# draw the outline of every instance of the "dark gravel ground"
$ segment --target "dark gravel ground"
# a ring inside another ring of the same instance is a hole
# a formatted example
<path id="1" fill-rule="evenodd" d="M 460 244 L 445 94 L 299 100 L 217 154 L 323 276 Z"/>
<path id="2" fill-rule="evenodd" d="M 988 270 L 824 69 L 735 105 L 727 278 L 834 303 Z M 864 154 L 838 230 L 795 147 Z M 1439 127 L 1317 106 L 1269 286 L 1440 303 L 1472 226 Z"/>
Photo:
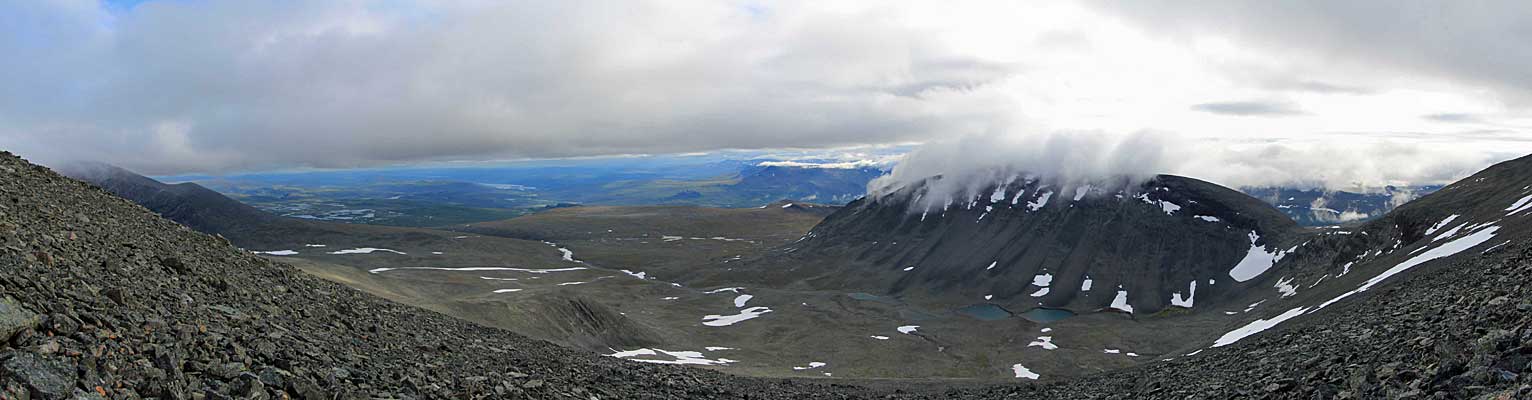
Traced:
<path id="1" fill-rule="evenodd" d="M 129 202 L 6 154 L 0 156 L 0 340 L 0 398 L 305 398 L 851 399 L 863 398 L 1525 398 L 1532 389 L 1532 297 L 1524 283 L 1532 274 L 1532 254 L 1523 238 L 1488 255 L 1416 270 L 1403 279 L 1278 330 L 1195 356 L 1065 382 L 1019 385 L 888 383 L 860 386 L 821 381 L 744 378 L 702 369 L 634 363 L 568 349 L 383 300 L 240 251 L 219 238 L 196 233 Z"/>

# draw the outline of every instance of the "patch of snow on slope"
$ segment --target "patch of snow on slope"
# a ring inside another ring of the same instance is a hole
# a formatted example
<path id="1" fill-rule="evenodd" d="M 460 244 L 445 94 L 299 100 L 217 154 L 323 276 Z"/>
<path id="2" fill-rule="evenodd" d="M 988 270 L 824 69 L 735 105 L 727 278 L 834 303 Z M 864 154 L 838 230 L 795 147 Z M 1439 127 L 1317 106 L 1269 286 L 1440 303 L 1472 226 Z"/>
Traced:
<path id="1" fill-rule="evenodd" d="M 1290 297 L 1296 295 L 1297 289 L 1292 283 L 1293 279 L 1290 277 L 1282 277 L 1274 286 L 1283 298 Z"/>
<path id="2" fill-rule="evenodd" d="M 1207 216 L 1199 215 L 1194 217 L 1194 218 L 1202 220 L 1209 222 L 1218 222 L 1222 221 L 1218 218 L 1213 216 Z"/>
<path id="3" fill-rule="evenodd" d="M 1087 277 L 1082 281 L 1081 291 L 1090 291 L 1093 284 L 1093 280 Z"/>
<path id="4" fill-rule="evenodd" d="M 1171 301 L 1171 305 L 1189 308 L 1193 308 L 1196 286 L 1197 282 L 1194 280 L 1190 282 L 1189 293 L 1183 300 L 1180 292 L 1174 292 Z"/>
<path id="5" fill-rule="evenodd" d="M 1233 268 L 1229 272 L 1230 276 L 1239 282 L 1245 282 L 1260 275 L 1269 269 L 1285 255 L 1282 251 L 1268 252 L 1265 247 L 1257 244 L 1261 237 L 1252 230 L 1248 235 L 1251 242 L 1251 247 L 1244 258 Z"/>
<path id="6" fill-rule="evenodd" d="M 1093 187 L 1090 185 L 1085 185 L 1080 187 L 1076 188 L 1074 196 L 1072 200 L 1075 201 L 1079 201 L 1085 197 Z"/>
<path id="7" fill-rule="evenodd" d="M 872 335 L 868 337 L 879 340 L 888 340 L 891 338 L 887 336 L 876 335 Z"/>
<path id="8" fill-rule="evenodd" d="M 1030 342 L 1027 347 L 1041 347 L 1045 350 L 1054 350 L 1059 347 L 1052 342 L 1053 336 L 1039 336 L 1037 341 Z"/>
<path id="9" fill-rule="evenodd" d="M 1507 208 L 1505 210 L 1508 216 L 1513 215 L 1532 208 L 1532 195 L 1528 195 L 1520 199 Z"/>
<path id="10" fill-rule="evenodd" d="M 1308 310 L 1304 307 L 1299 307 L 1287 311 L 1270 319 L 1258 319 L 1246 325 L 1229 332 L 1223 335 L 1215 341 L 1212 347 L 1220 347 L 1232 344 L 1244 338 L 1271 328 L 1287 320 L 1297 317 Z"/>
<path id="11" fill-rule="evenodd" d="M 1453 240 L 1411 258 L 1391 268 L 1368 280 L 1357 289 L 1344 293 L 1318 306 L 1315 310 L 1324 308 L 1338 301 L 1354 294 L 1366 291 L 1382 281 L 1416 266 L 1437 259 L 1451 256 L 1489 241 L 1494 238 L 1499 226 L 1490 226 L 1465 237 Z"/>
<path id="12" fill-rule="evenodd" d="M 661 364 L 702 365 L 725 365 L 736 361 L 723 358 L 714 360 L 703 357 L 700 352 L 692 351 L 670 351 L 659 349 L 644 348 L 635 350 L 621 351 L 608 355 L 616 358 L 627 359 L 631 361 Z M 633 357 L 656 357 L 662 354 L 672 359 L 638 358 Z"/>
<path id="13" fill-rule="evenodd" d="M 1375 276 L 1356 289 L 1342 294 L 1311 309 L 1307 307 L 1294 308 L 1270 319 L 1260 319 L 1227 333 L 1214 342 L 1213 347 L 1219 347 L 1234 343 L 1244 338 L 1271 328 L 1285 321 L 1306 313 L 1313 313 L 1352 295 L 1366 291 L 1385 280 L 1416 266 L 1434 260 L 1451 256 L 1489 241 L 1494 237 L 1499 227 L 1491 226 L 1465 237 L 1448 242 L 1419 255 L 1411 258 Z"/>
<path id="14" fill-rule="evenodd" d="M 1045 287 L 1031 294 L 1030 293 L 1030 297 L 1042 297 L 1048 294 L 1049 293 L 1051 288 Z"/>
<path id="15" fill-rule="evenodd" d="M 1128 291 L 1119 289 L 1115 297 L 1109 307 L 1113 309 L 1117 309 L 1125 312 L 1132 313 L 1134 308 L 1127 302 Z"/>
<path id="16" fill-rule="evenodd" d="M 277 256 L 288 256 L 300 254 L 296 251 L 292 250 L 277 250 L 275 251 L 255 251 L 254 254 L 263 254 Z"/>
<path id="17" fill-rule="evenodd" d="M 509 289 L 498 289 L 493 291 L 493 293 L 503 293 L 518 292 L 523 290 L 524 289 L 515 288 L 511 288 Z"/>
<path id="18" fill-rule="evenodd" d="M 715 294 L 725 292 L 732 292 L 737 293 L 741 290 L 746 289 L 743 287 L 724 287 L 726 288 L 721 288 L 705 292 L 703 294 Z"/>
<path id="19" fill-rule="evenodd" d="M 1021 364 L 1015 364 L 1011 367 L 1016 378 L 1020 378 L 1036 380 L 1040 378 L 1040 375 L 1031 371 L 1031 370 L 1025 367 Z"/>
<path id="20" fill-rule="evenodd" d="M 1436 231 L 1446 226 L 1461 215 L 1454 214 L 1431 226 L 1425 233 L 1425 236 L 1430 236 Z"/>
<path id="21" fill-rule="evenodd" d="M 637 272 L 625 269 L 620 270 L 624 273 L 634 277 L 638 279 L 648 279 L 646 272 Z"/>
<path id="22" fill-rule="evenodd" d="M 1035 275 L 1032 281 L 1032 285 L 1042 287 L 1046 287 L 1050 286 L 1054 276 L 1050 273 L 1044 273 Z"/>
<path id="23" fill-rule="evenodd" d="M 1463 224 L 1446 231 L 1430 240 L 1434 242 L 1447 238 L 1454 236 L 1467 224 Z"/>
<path id="24" fill-rule="evenodd" d="M 333 252 L 329 252 L 328 254 L 333 254 L 337 255 L 346 254 L 369 254 L 375 252 L 389 252 L 402 255 L 408 254 L 406 253 L 389 249 L 375 248 L 365 247 L 363 248 L 358 248 L 341 250 Z"/>
<path id="25" fill-rule="evenodd" d="M 756 318 L 766 313 L 773 312 L 767 307 L 756 306 L 740 310 L 740 314 L 730 315 L 707 315 L 703 317 L 704 325 L 717 327 L 728 326 L 743 321 Z"/>
<path id="26" fill-rule="evenodd" d="M 734 299 L 734 303 L 735 307 L 739 308 L 743 308 L 748 301 L 753 298 L 753 295 L 747 294 L 741 294 Z"/>
<path id="27" fill-rule="evenodd" d="M 795 370 L 805 370 L 814 369 L 818 368 L 823 367 L 828 364 L 821 362 L 811 362 L 806 366 L 798 367 L 796 366 L 792 368 Z"/>
<path id="28" fill-rule="evenodd" d="M 507 267 L 461 267 L 457 268 L 443 267 L 399 267 L 395 268 L 377 268 L 367 271 L 374 274 L 395 270 L 428 270 L 451 271 L 508 271 L 534 273 L 538 274 L 584 270 L 588 268 L 582 267 L 559 268 L 553 269 L 534 269 Z"/>
<path id="29" fill-rule="evenodd" d="M 303 246 L 313 248 L 320 248 L 327 247 L 327 245 L 323 244 L 306 244 Z"/>
<path id="30" fill-rule="evenodd" d="M 896 329 L 899 332 L 903 334 L 912 334 L 916 332 L 920 325 L 907 325 L 905 326 L 901 326 Z"/>
<path id="31" fill-rule="evenodd" d="M 998 262 L 999 261 L 995 261 L 985 268 L 985 270 L 991 270 L 997 266 Z"/>
<path id="32" fill-rule="evenodd" d="M 1027 203 L 1027 207 L 1029 211 L 1036 211 L 1040 209 L 1047 204 L 1053 193 L 1052 191 L 1044 191 L 1041 195 L 1036 201 Z"/>

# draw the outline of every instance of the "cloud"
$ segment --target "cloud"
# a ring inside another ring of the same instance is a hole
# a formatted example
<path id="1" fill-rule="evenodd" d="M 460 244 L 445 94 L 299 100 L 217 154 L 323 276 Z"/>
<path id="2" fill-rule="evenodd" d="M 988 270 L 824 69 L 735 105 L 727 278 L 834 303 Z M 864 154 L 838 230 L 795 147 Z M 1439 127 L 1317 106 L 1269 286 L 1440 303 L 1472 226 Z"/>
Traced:
<path id="1" fill-rule="evenodd" d="M 1463 113 L 1438 113 L 1436 114 L 1430 114 L 1422 116 L 1422 118 L 1433 121 L 1455 123 L 1471 123 L 1480 122 L 1483 120 L 1478 115 Z"/>
<path id="2" fill-rule="evenodd" d="M 980 134 L 929 143 L 904 156 L 889 174 L 868 183 L 869 195 L 875 197 L 912 185 L 927 185 L 927 193 L 911 209 L 938 208 L 949 199 L 973 198 L 989 186 L 1031 177 L 1050 185 L 1070 187 L 1088 183 L 1101 187 L 1129 184 L 1150 178 L 1158 171 L 1174 170 L 1173 158 L 1166 157 L 1170 135 L 1145 132 L 1122 134 L 1093 131 L 1061 131 L 1048 133 L 1017 132 Z M 927 180 L 938 175 L 941 179 Z"/>
<path id="3" fill-rule="evenodd" d="M 1148 31 L 1186 40 L 1208 35 L 1226 37 L 1269 54 L 1279 54 L 1290 65 L 1301 65 L 1333 77 L 1342 77 L 1351 82 L 1395 83 L 1430 75 L 1492 91 L 1506 101 L 1525 103 L 1532 100 L 1532 40 L 1527 40 L 1527 32 L 1532 32 L 1532 3 L 1515 0 L 1498 0 L 1467 2 L 1402 2 L 1382 0 L 1343 1 L 1309 0 L 1278 2 L 1238 0 L 1209 3 L 1159 0 L 1143 1 L 1102 1 L 1089 2 L 1097 11 L 1122 18 Z"/>
<path id="4" fill-rule="evenodd" d="M 1231 101 L 1227 102 L 1212 102 L 1193 105 L 1191 109 L 1217 114 L 1239 116 L 1263 116 L 1268 117 L 1301 115 L 1305 113 L 1289 102 L 1277 101 Z"/>
<path id="5" fill-rule="evenodd" d="M 1518 154 L 1450 146 L 1415 140 L 1409 141 L 1361 137 L 1335 136 L 1298 140 L 1219 140 L 1148 131 L 1125 133 L 1060 131 L 1045 133 L 1010 132 L 966 136 L 927 144 L 907 154 L 895 165 L 890 174 L 869 183 L 869 193 L 875 197 L 910 185 L 929 184 L 928 193 L 914 209 L 939 207 L 948 199 L 972 198 L 993 185 L 1029 176 L 1063 189 L 1086 183 L 1110 189 L 1135 184 L 1158 174 L 1171 174 L 1203 179 L 1232 188 L 1281 186 L 1290 188 L 1342 190 L 1367 193 L 1382 192 L 1388 186 L 1446 184 L 1468 176 L 1495 162 L 1514 157 Z M 1443 143 L 1459 140 L 1442 136 Z"/>
<path id="6" fill-rule="evenodd" d="M 0 63 L 0 146 L 43 161 L 77 158 L 108 161 L 149 173 L 251 169 L 285 166 L 344 167 L 425 160 L 576 156 L 794 147 L 808 148 L 917 141 L 937 135 L 979 131 L 1012 111 L 1006 96 L 991 87 L 1011 76 L 1016 66 L 950 50 L 941 40 L 941 27 L 908 25 L 902 15 L 872 7 L 832 7 L 810 2 L 621 2 L 329 2 L 149 1 L 126 10 L 110 9 L 91 0 L 7 3 L 0 6 L 0 55 L 14 62 Z"/>

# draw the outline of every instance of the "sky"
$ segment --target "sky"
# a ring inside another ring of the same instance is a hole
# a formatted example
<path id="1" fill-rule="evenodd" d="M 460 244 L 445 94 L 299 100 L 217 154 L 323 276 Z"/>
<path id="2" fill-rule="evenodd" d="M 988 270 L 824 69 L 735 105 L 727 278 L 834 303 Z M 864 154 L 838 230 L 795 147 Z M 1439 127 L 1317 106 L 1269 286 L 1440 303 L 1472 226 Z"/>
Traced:
<path id="1" fill-rule="evenodd" d="M 1344 188 L 1449 182 L 1495 162 L 1532 153 L 1532 2 L 1324 1 L 1050 1 L 852 2 L 826 1 L 432 1 L 0 0 L 0 148 L 46 163 L 85 160 L 108 162 L 149 174 L 221 173 L 289 168 L 345 168 L 434 162 L 706 152 L 728 149 L 822 149 L 923 143 L 895 174 L 924 177 L 1005 162 L 1083 173 L 1178 173 L 1233 186 L 1291 184 Z"/>

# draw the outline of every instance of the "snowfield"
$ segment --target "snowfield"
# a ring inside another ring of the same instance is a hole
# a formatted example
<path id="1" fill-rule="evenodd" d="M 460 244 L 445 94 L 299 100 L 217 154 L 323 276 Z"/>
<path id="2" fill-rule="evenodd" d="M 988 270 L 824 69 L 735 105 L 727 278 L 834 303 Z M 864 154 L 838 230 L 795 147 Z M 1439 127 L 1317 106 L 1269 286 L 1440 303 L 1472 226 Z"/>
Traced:
<path id="1" fill-rule="evenodd" d="M 741 310 L 739 314 L 731 315 L 707 315 L 703 317 L 703 324 L 708 326 L 719 327 L 732 325 L 742 321 L 753 319 L 767 313 L 772 312 L 771 308 L 758 306 L 748 308 Z"/>
<path id="2" fill-rule="evenodd" d="M 1269 329 L 1295 317 L 1320 310 L 1352 295 L 1366 291 L 1385 280 L 1416 266 L 1434 260 L 1450 256 L 1480 245 L 1493 239 L 1499 227 L 1489 226 L 1462 238 L 1456 239 L 1440 245 L 1392 267 L 1367 281 L 1358 288 L 1339 295 L 1315 307 L 1296 307 L 1269 319 L 1259 319 L 1229 332 L 1223 335 L 1215 341 L 1212 347 L 1220 347 L 1235 343 L 1242 339 Z"/>
<path id="3" fill-rule="evenodd" d="M 354 254 L 369 254 L 375 252 L 389 252 L 402 255 L 406 255 L 407 253 L 390 249 L 376 248 L 365 247 L 361 248 L 347 249 L 327 253 L 335 255 Z"/>
<path id="4" fill-rule="evenodd" d="M 462 267 L 458 268 L 440 267 L 399 267 L 395 268 L 377 268 L 367 271 L 373 274 L 396 270 L 426 270 L 449 271 L 465 271 L 469 272 L 480 271 L 507 271 L 533 273 L 538 274 L 585 270 L 588 268 L 582 267 L 559 268 L 553 269 L 533 269 L 509 267 Z"/>
<path id="5" fill-rule="evenodd" d="M 1012 370 L 1016 378 L 1019 378 L 1036 380 L 1040 378 L 1039 374 L 1033 372 L 1021 364 L 1015 364 L 1012 366 Z"/>
<path id="6" fill-rule="evenodd" d="M 1268 270 L 1284 256 L 1282 251 L 1271 252 L 1266 250 L 1265 246 L 1256 244 L 1261 237 L 1253 231 L 1248 234 L 1252 245 L 1247 254 L 1234 268 L 1229 271 L 1229 275 L 1238 282 L 1248 281 L 1260 275 Z"/>
<path id="7" fill-rule="evenodd" d="M 684 365 L 725 365 L 738 361 L 723 358 L 713 359 L 704 358 L 701 352 L 691 351 L 670 351 L 659 349 L 642 348 L 634 350 L 621 351 L 608 355 L 612 357 L 647 363 Z"/>

